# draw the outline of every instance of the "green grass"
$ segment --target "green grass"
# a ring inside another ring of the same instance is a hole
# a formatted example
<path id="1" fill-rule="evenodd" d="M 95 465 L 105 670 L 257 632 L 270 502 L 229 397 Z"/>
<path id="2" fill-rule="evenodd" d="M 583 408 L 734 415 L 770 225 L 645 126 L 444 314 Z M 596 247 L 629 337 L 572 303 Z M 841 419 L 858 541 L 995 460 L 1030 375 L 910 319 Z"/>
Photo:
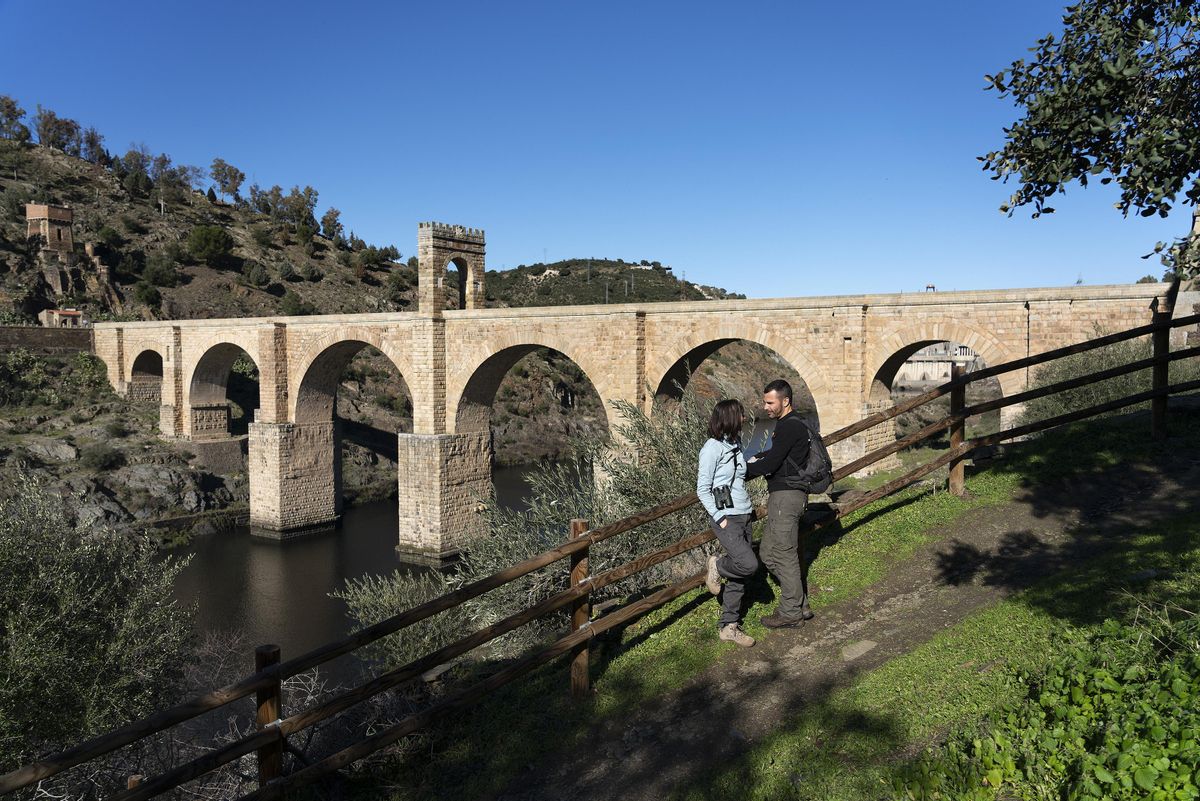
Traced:
<path id="1" fill-rule="evenodd" d="M 735 763 L 713 772 L 677 794 L 688 801 L 736 797 L 748 799 L 839 799 L 890 798 L 892 783 L 912 755 L 953 727 L 968 727 L 1028 692 L 1020 673 L 1037 673 L 1054 657 L 1077 645 L 1108 617 L 1129 618 L 1138 605 L 1124 590 L 1131 580 L 1153 568 L 1162 577 L 1133 587 L 1142 602 L 1167 603 L 1193 610 L 1200 609 L 1200 520 L 1189 510 L 1168 520 L 1130 531 L 1100 555 L 1037 584 L 1029 590 L 974 615 L 903 656 L 893 660 L 803 711 L 802 717 L 760 743 Z M 1101 448 L 1095 464 L 1105 463 L 1114 452 Z M 1083 527 L 1075 535 L 1088 536 Z"/>
<path id="2" fill-rule="evenodd" d="M 1098 585 L 1112 577 L 1113 564 L 1095 566 L 984 612 L 863 678 L 760 746 L 738 764 L 711 776 L 704 786 L 682 793 L 687 798 L 751 797 L 869 798 L 888 783 L 897 753 L 919 747 L 950 724 L 979 717 L 1018 690 L 1010 667 L 1036 664 L 1076 630 L 1061 623 L 1067 605 L 1092 609 Z M 592 647 L 593 697 L 581 703 L 569 702 L 567 673 L 558 664 L 548 667 L 441 726 L 420 742 L 420 758 L 402 760 L 387 770 L 386 779 L 396 798 L 473 798 L 497 791 L 552 753 L 580 746 L 590 724 L 627 712 L 701 674 L 734 647 L 715 638 L 716 603 L 704 592 L 695 590 Z M 1012 450 L 1004 460 L 967 478 L 968 497 L 959 499 L 939 489 L 912 488 L 850 515 L 808 543 L 815 556 L 808 578 L 816 609 L 848 601 L 879 580 L 916 549 L 948 533 L 947 526 L 972 509 L 1000 504 L 1070 475 L 1087 474 L 1131 459 L 1161 458 L 1172 449 L 1196 451 L 1200 430 L 1196 417 L 1175 416 L 1175 439 L 1166 447 L 1150 441 L 1145 416 L 1073 426 Z M 746 628 L 755 637 L 763 632 L 759 619 L 773 607 L 770 588 L 751 589 Z M 1151 565 L 1174 558 L 1146 532 L 1137 558 Z M 921 705 L 923 714 L 897 718 L 891 713 L 917 694 L 937 701 Z M 796 787 L 821 788 L 798 796 Z M 808 745 L 819 740 L 826 745 L 814 752 Z M 518 734 L 553 731 L 553 737 Z M 372 776 L 368 785 L 377 789 L 379 776 Z"/>

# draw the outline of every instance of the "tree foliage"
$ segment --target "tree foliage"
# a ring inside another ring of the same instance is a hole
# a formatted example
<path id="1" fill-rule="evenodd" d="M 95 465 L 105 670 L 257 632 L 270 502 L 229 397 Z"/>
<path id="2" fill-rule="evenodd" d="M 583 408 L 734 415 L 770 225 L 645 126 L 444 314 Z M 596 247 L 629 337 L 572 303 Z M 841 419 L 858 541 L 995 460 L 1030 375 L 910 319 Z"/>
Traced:
<path id="1" fill-rule="evenodd" d="M 216 158 L 212 163 L 210 170 L 211 177 L 217 184 L 222 195 L 238 199 L 241 185 L 245 178 L 245 173 L 222 159 Z"/>
<path id="2" fill-rule="evenodd" d="M 39 103 L 34 120 L 34 124 L 39 143 L 46 146 L 55 148 L 76 156 L 80 156 L 81 134 L 81 128 L 76 121 L 63 117 L 59 117 L 53 110 L 43 108 Z"/>
<path id="3" fill-rule="evenodd" d="M 11 97 L 4 95 L 0 95 L 0 137 L 21 142 L 29 141 L 31 131 L 21 122 L 25 115 L 25 110 Z"/>
<path id="4" fill-rule="evenodd" d="M 71 745 L 93 734 L 138 717 L 175 700 L 189 642 L 190 616 L 172 600 L 172 585 L 182 563 L 172 558 L 160 559 L 153 545 L 142 537 L 93 529 L 78 529 L 65 518 L 61 500 L 27 479 L 18 478 L 7 499 L 0 501 L 0 643 L 5 655 L 0 661 L 0 770 L 12 769 L 45 750 Z"/>
<path id="5" fill-rule="evenodd" d="M 985 80 L 1001 97 L 1011 99 L 1025 114 L 1006 130 L 1005 146 L 980 158 L 996 180 L 1014 177 L 1021 183 L 1001 210 L 1011 214 L 1018 207 L 1032 205 L 1034 218 L 1055 210 L 1046 202 L 1074 181 L 1085 187 L 1092 178 L 1103 184 L 1116 183 L 1121 195 L 1116 207 L 1124 216 L 1134 211 L 1144 216 L 1166 216 L 1177 201 L 1195 206 L 1200 198 L 1200 0 L 1084 0 L 1066 9 L 1063 33 L 1039 38 L 1031 59 L 1020 59 Z M 1197 272 L 1197 251 L 1191 235 L 1155 248 L 1166 264 L 1187 275 Z"/>
<path id="6" fill-rule="evenodd" d="M 340 210 L 334 207 L 330 207 L 324 214 L 321 219 L 321 225 L 324 236 L 336 242 L 341 239 L 343 231 L 343 227 L 340 221 Z"/>
<path id="7" fill-rule="evenodd" d="M 207 226 L 201 225 L 193 228 L 188 239 L 188 250 L 195 258 L 212 266 L 224 266 L 232 252 L 234 241 L 231 235 L 224 229 L 218 226 Z"/>

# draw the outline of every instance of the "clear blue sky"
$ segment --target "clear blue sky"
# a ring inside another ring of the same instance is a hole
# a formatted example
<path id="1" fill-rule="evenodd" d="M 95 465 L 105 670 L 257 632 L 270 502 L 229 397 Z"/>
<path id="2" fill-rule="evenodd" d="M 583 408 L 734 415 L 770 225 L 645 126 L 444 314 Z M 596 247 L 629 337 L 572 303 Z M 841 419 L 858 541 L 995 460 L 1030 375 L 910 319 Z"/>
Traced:
<path id="1" fill-rule="evenodd" d="M 1162 268 L 1138 257 L 1190 227 L 1186 208 L 1167 220 L 1121 219 L 1106 188 L 1071 189 L 1048 218 L 1006 217 L 997 211 L 1009 191 L 982 174 L 975 157 L 998 146 L 1015 109 L 982 89 L 984 76 L 1020 57 L 1042 35 L 1060 27 L 1061 5 L 1054 0 L 820 3 L 595 2 L 197 3 L 0 1 L 0 89 L 32 112 L 38 103 L 100 130 L 110 150 L 123 151 L 134 141 L 205 169 L 218 156 L 245 170 L 248 184 L 313 185 L 320 193 L 319 210 L 334 204 L 358 236 L 414 253 L 417 222 L 429 219 L 486 228 L 490 269 L 570 256 L 660 260 L 691 279 L 759 297 L 839 293 L 988 288 L 1129 282 Z"/>

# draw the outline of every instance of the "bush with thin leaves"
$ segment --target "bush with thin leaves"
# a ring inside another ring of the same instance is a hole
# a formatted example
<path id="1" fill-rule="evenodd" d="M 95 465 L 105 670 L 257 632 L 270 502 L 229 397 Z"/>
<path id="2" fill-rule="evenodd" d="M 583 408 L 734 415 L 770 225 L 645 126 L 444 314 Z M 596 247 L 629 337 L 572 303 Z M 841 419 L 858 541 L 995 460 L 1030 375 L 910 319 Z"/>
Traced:
<path id="1" fill-rule="evenodd" d="M 75 528 L 64 515 L 62 501 L 29 479 L 19 479 L 14 493 L 0 503 L 0 638 L 4 650 L 0 665 L 0 772 L 9 770 L 46 751 L 72 745 L 90 736 L 153 711 L 177 699 L 188 650 L 191 625 L 190 614 L 172 600 L 173 581 L 185 562 L 172 558 L 162 559 L 148 538 L 98 529 Z"/>
<path id="2" fill-rule="evenodd" d="M 1148 368 L 1029 401 L 1023 406 L 1022 423 L 1038 421 L 1112 401 L 1152 389 L 1152 370 Z M 1042 387 L 1149 358 L 1152 354 L 1152 346 L 1148 337 L 1113 344 L 1053 361 L 1036 368 L 1031 387 Z M 1194 357 L 1173 362 L 1170 367 L 1169 383 L 1179 383 L 1200 378 L 1200 360 Z M 1149 407 L 1149 401 L 1139 405 L 1127 407 L 1107 414 L 1112 415 Z M 1095 337 L 1103 336 L 1104 332 L 1097 330 Z"/>
<path id="3" fill-rule="evenodd" d="M 542 463 L 525 478 L 530 488 L 527 511 L 511 510 L 497 503 L 494 495 L 484 500 L 482 532 L 449 574 L 430 574 L 419 581 L 398 572 L 389 577 L 351 582 L 337 596 L 346 601 L 359 629 L 510 566 L 564 542 L 572 518 L 587 519 L 594 528 L 695 490 L 697 455 L 705 439 L 711 405 L 685 395 L 683 402 L 650 416 L 631 404 L 616 403 L 619 420 L 609 439 L 573 441 L 574 458 L 560 463 Z M 389 665 L 401 664 L 473 629 L 491 624 L 549 597 L 569 586 L 565 560 L 498 588 L 461 606 L 454 614 L 404 637 L 394 635 L 373 655 Z M 709 519 L 698 505 L 601 542 L 590 550 L 590 569 L 593 576 L 707 528 Z M 593 593 L 593 603 L 627 596 L 700 569 L 705 553 L 694 551 Z M 492 650 L 503 653 L 521 649 L 566 626 L 565 611 L 509 635 Z M 755 503 L 763 502 L 766 488 L 752 486 Z"/>

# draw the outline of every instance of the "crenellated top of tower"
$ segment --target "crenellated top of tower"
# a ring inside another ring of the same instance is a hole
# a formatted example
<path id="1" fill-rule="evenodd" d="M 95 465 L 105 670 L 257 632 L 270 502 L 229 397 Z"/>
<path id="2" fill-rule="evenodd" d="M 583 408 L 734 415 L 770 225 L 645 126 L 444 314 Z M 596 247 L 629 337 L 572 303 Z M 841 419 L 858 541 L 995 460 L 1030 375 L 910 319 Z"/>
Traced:
<path id="1" fill-rule="evenodd" d="M 436 236 L 450 238 L 461 241 L 466 241 L 481 244 L 485 244 L 485 233 L 483 229 L 462 226 L 432 221 L 418 223 L 418 240 L 425 239 L 431 239 Z"/>

